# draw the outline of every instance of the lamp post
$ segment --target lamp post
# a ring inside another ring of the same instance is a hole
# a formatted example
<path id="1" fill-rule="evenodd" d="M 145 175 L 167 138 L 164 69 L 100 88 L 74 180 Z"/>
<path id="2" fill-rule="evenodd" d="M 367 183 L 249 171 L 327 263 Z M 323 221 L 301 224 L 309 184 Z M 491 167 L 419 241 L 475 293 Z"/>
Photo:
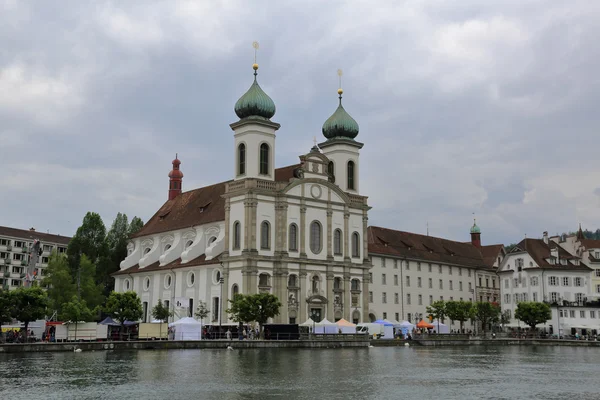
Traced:
<path id="1" fill-rule="evenodd" d="M 311 313 L 311 318 L 313 321 L 313 329 L 312 331 L 313 337 L 314 339 L 316 323 L 315 318 L 317 317 L 318 313 L 314 310 L 312 310 Z"/>
<path id="2" fill-rule="evenodd" d="M 219 337 L 222 333 L 222 328 L 221 330 L 222 322 L 222 296 L 223 290 L 224 278 L 221 276 L 219 279 L 220 288 L 220 292 L 219 303 L 220 303 L 219 308 Z"/>

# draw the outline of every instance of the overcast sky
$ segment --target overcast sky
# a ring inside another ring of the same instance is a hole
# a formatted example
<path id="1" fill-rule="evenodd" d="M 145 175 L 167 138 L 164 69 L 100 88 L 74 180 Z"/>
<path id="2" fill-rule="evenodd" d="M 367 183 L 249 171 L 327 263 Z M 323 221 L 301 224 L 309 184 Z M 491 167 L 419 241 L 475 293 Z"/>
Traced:
<path id="1" fill-rule="evenodd" d="M 298 155 L 308 152 L 315 136 L 322 140 L 321 126 L 337 107 L 337 68 L 343 69 L 344 106 L 361 126 L 357 139 L 365 144 L 361 152 L 361 193 L 370 197 L 370 224 L 425 234 L 428 221 L 431 235 L 467 242 L 474 212 L 485 244 L 518 242 L 525 236 L 538 238 L 545 229 L 552 234 L 575 229 L 580 221 L 588 229 L 600 228 L 600 111 L 600 1 L 554 0 L 304 1 L 48 1 L 0 0 L 0 224 L 72 236 L 87 211 L 99 211 L 108 227 L 118 212 L 148 220 L 167 198 L 168 176 L 175 153 L 179 153 L 186 190 L 230 179 L 233 174 L 233 133 L 227 124 L 237 120 L 232 107 L 252 83 L 253 40 L 259 41 L 259 83 L 277 104 L 274 120 L 282 125 L 277 134 L 276 163 L 278 167 L 298 162 Z"/>

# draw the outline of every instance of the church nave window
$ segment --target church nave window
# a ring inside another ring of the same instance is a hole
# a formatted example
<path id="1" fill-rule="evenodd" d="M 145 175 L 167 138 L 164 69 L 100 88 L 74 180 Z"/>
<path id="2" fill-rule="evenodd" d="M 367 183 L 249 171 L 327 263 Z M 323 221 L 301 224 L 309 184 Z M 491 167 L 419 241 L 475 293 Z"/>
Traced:
<path id="1" fill-rule="evenodd" d="M 297 232 L 298 228 L 296 224 L 292 223 L 289 227 L 289 251 L 298 251 L 297 238 Z"/>
<path id="2" fill-rule="evenodd" d="M 360 237 L 358 233 L 355 231 L 352 235 L 352 257 L 356 258 L 360 257 Z"/>
<path id="3" fill-rule="evenodd" d="M 334 232 L 334 254 L 337 255 L 342 255 L 342 233 L 340 229 L 336 229 Z"/>
<path id="4" fill-rule="evenodd" d="M 328 165 L 328 169 L 327 169 L 329 177 L 334 177 L 335 175 L 335 169 L 333 161 L 329 161 Z"/>
<path id="5" fill-rule="evenodd" d="M 353 161 L 349 161 L 347 165 L 347 189 L 350 190 L 355 190 L 355 164 Z"/>
<path id="6" fill-rule="evenodd" d="M 321 224 L 317 221 L 313 221 L 310 226 L 310 248 L 313 253 L 316 254 L 320 253 L 322 249 L 322 228 Z"/>
<path id="7" fill-rule="evenodd" d="M 243 143 L 238 146 L 238 175 L 244 175 L 245 173 L 246 159 L 246 147 Z"/>
<path id="8" fill-rule="evenodd" d="M 231 296 L 232 300 L 235 296 L 235 295 L 239 294 L 239 288 L 237 284 L 233 284 L 232 287 L 232 298 Z"/>
<path id="9" fill-rule="evenodd" d="M 261 236 L 260 234 L 261 240 L 260 245 L 261 249 L 270 249 L 270 227 L 269 222 L 265 221 L 264 220 L 261 224 Z"/>
<path id="10" fill-rule="evenodd" d="M 268 144 L 264 143 L 260 145 L 260 164 L 259 173 L 263 175 L 268 175 L 269 173 L 269 154 L 270 150 Z"/>
<path id="11" fill-rule="evenodd" d="M 241 241 L 240 240 L 241 233 L 240 222 L 236 221 L 233 226 L 233 249 L 235 250 L 239 250 L 240 248 Z"/>

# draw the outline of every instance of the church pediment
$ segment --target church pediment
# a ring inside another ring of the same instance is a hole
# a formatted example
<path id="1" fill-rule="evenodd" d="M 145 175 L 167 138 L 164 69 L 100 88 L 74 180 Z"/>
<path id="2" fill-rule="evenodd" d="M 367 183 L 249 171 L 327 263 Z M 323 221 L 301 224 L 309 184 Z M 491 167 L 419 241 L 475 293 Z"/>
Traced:
<path id="1" fill-rule="evenodd" d="M 302 196 L 303 191 L 302 185 L 304 185 L 304 198 L 327 201 L 329 197 L 329 192 L 331 192 L 331 201 L 339 203 L 350 203 L 351 200 L 347 194 L 342 191 L 339 187 L 329 182 L 320 179 L 312 178 L 297 180 L 290 183 L 283 191 L 284 193 L 295 196 Z"/>

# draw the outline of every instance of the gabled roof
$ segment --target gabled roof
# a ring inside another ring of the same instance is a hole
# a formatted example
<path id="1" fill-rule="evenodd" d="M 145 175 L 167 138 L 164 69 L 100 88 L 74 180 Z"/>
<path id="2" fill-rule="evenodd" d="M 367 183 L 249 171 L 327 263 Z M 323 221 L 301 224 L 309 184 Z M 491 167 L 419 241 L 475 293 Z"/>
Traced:
<path id="1" fill-rule="evenodd" d="M 6 236 L 13 237 L 25 240 L 39 239 L 43 243 L 53 243 L 67 245 L 71 241 L 71 237 L 40 232 L 29 230 L 0 226 L 0 236 Z"/>
<path id="2" fill-rule="evenodd" d="M 118 271 L 112 274 L 112 276 L 126 275 L 130 274 L 151 272 L 160 271 L 168 271 L 172 269 L 176 269 L 183 268 L 199 266 L 204 265 L 209 265 L 218 264 L 218 259 L 214 259 L 207 261 L 204 254 L 195 259 L 185 264 L 181 264 L 181 257 L 163 266 L 160 266 L 158 261 L 144 268 L 140 268 L 138 264 L 126 269 Z"/>
<path id="3" fill-rule="evenodd" d="M 442 263 L 481 268 L 486 266 L 483 259 L 482 254 L 478 248 L 469 243 L 463 243 L 440 238 L 373 226 L 368 228 L 368 249 L 370 254 L 378 254 L 422 260 L 437 263 Z"/>
<path id="4" fill-rule="evenodd" d="M 579 265 L 575 265 L 571 260 L 579 258 L 572 255 L 558 244 L 552 241 L 546 244 L 543 239 L 535 239 L 527 238 L 518 243 L 513 251 L 526 251 L 533 259 L 539 268 L 563 270 L 571 270 L 588 271 L 591 269 L 580 261 Z M 550 264 L 546 259 L 552 258 L 551 251 L 553 249 L 558 249 L 558 258 L 568 260 L 567 265 L 557 264 Z"/>
<path id="5" fill-rule="evenodd" d="M 583 239 L 579 241 L 581 242 L 581 243 L 585 248 L 586 250 L 595 249 L 600 249 L 600 240 L 594 239 Z"/>
<path id="6" fill-rule="evenodd" d="M 493 266 L 496 261 L 498 257 L 504 250 L 504 245 L 500 244 L 493 245 L 481 246 L 481 251 L 483 259 L 485 265 L 489 267 L 493 267 Z"/>
<path id="7" fill-rule="evenodd" d="M 196 226 L 225 220 L 225 199 L 222 197 L 225 193 L 227 183 L 232 182 L 232 180 L 188 191 L 183 193 L 171 200 L 167 200 L 142 229 L 131 237 L 134 238 Z M 293 171 L 301 165 L 296 164 L 275 170 L 275 180 L 278 181 L 288 182 L 293 176 Z"/>

